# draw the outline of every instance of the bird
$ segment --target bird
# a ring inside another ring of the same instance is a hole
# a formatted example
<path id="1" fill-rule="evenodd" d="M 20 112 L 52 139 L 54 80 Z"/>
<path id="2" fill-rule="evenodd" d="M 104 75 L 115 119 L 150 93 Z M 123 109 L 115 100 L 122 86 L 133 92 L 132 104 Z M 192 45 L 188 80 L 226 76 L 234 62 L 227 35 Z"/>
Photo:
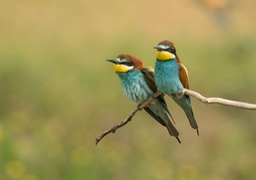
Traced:
<path id="1" fill-rule="evenodd" d="M 168 40 L 165 40 L 158 43 L 158 45 L 154 47 L 158 51 L 155 63 L 155 75 L 154 77 L 157 88 L 158 91 L 167 94 L 172 97 L 177 104 L 182 108 L 186 115 L 192 128 L 196 129 L 199 136 L 199 131 L 197 123 L 192 109 L 190 97 L 187 95 L 180 95 L 179 92 L 185 88 L 189 90 L 189 81 L 188 72 L 185 66 L 181 61 L 176 52 L 176 47 L 175 49 L 174 43 Z"/>
<path id="2" fill-rule="evenodd" d="M 138 105 L 142 103 L 151 96 L 153 96 L 157 91 L 154 80 L 154 72 L 152 68 L 144 67 L 143 62 L 139 59 L 128 54 L 120 54 L 114 59 L 108 59 L 107 61 L 114 64 L 114 70 L 121 80 L 122 87 L 125 95 L 127 96 L 129 100 L 138 104 Z M 147 113 L 162 125 L 166 127 L 170 135 L 175 137 L 180 144 L 181 142 L 179 138 L 179 133 L 178 131 L 170 120 L 169 116 L 173 119 L 168 109 L 165 101 L 163 95 L 158 97 L 151 103 L 146 107 L 144 109 Z"/>

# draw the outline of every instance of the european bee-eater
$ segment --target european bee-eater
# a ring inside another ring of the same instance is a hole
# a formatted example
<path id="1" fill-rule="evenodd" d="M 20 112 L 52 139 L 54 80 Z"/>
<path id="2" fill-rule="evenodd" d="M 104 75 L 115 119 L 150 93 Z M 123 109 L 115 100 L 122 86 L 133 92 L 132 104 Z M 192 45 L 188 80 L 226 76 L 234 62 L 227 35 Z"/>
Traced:
<path id="1" fill-rule="evenodd" d="M 114 70 L 117 74 L 121 80 L 123 90 L 129 100 L 139 104 L 143 103 L 147 99 L 151 96 L 157 91 L 154 80 L 154 71 L 149 68 L 144 67 L 142 61 L 130 55 L 126 54 L 121 54 L 116 59 L 106 60 L 113 63 L 114 63 Z M 161 124 L 166 127 L 170 135 L 175 136 L 179 143 L 182 143 L 178 137 L 179 133 L 170 120 L 168 116 L 172 117 L 170 113 L 167 108 L 167 105 L 162 95 L 158 97 L 158 98 L 148 105 L 145 109 L 145 111 Z"/>
<path id="2" fill-rule="evenodd" d="M 182 63 L 177 55 L 175 46 L 171 41 L 166 40 L 161 42 L 155 47 L 158 51 L 156 60 L 155 65 L 155 81 L 158 91 L 165 93 L 172 97 L 178 105 L 182 108 L 186 115 L 190 123 L 191 127 L 197 130 L 197 134 L 199 135 L 198 125 L 195 119 L 191 104 L 190 97 L 186 95 L 178 95 L 178 92 L 185 88 L 189 89 L 189 84 L 188 79 L 189 81 L 188 73 L 186 67 Z"/>

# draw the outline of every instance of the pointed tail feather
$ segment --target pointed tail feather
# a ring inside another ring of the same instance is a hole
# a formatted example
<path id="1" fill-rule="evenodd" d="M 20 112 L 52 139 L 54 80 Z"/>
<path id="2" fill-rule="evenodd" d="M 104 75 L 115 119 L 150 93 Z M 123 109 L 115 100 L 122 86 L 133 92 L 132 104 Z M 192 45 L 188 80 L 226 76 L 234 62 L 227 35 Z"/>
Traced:
<path id="1" fill-rule="evenodd" d="M 198 125 L 194 117 L 194 115 L 192 109 L 190 110 L 192 111 L 186 112 L 185 112 L 191 126 L 193 128 L 197 130 L 197 134 L 199 137 L 199 132 Z"/>
<path id="2" fill-rule="evenodd" d="M 190 97 L 186 95 L 179 97 L 173 96 L 173 98 L 178 105 L 182 108 L 186 115 L 192 128 L 197 130 L 197 134 L 199 135 L 198 125 L 194 117 L 194 114 L 191 106 Z"/>
<path id="3" fill-rule="evenodd" d="M 179 136 L 179 132 L 177 130 L 169 120 L 168 123 L 166 125 L 168 131 L 171 136 L 175 136 L 179 143 L 181 143 L 181 142 L 178 136 Z"/>

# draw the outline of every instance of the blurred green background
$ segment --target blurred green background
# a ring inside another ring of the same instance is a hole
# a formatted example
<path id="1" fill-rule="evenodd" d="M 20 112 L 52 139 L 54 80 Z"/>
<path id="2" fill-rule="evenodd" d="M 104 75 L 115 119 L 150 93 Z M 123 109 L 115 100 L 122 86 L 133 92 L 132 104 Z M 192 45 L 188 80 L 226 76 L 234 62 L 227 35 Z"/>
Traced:
<path id="1" fill-rule="evenodd" d="M 49 179 L 55 180 L 84 179 L 109 179 L 113 180 L 144 179 L 208 179 L 212 180 L 225 179 L 256 179 L 255 169 L 256 165 L 256 112 L 215 105 L 205 105 L 192 98 L 194 112 L 200 128 L 200 137 L 191 129 L 183 112 L 170 98 L 166 99 L 181 135 L 182 144 L 178 144 L 175 139 L 170 137 L 165 129 L 157 123 L 144 112 L 139 112 L 129 124 L 108 136 L 95 147 L 95 138 L 105 130 L 125 119 L 135 105 L 127 100 L 121 89 L 120 81 L 113 71 L 112 65 L 105 62 L 106 59 L 113 58 L 122 53 L 128 53 L 140 58 L 149 66 L 154 66 L 156 53 L 153 47 L 161 40 L 168 39 L 174 41 L 180 57 L 189 70 L 191 88 L 207 96 L 216 96 L 256 103 L 255 89 L 256 45 L 255 0 L 213 0 L 149 1 L 87 0 L 61 1 L 3 0 L 0 7 L 0 179 L 34 180 Z"/>

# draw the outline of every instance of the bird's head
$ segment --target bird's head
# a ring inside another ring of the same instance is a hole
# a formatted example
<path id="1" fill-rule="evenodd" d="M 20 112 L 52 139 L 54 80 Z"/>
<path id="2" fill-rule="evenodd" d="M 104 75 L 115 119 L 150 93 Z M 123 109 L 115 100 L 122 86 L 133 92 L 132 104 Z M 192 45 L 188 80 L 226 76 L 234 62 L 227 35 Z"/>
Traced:
<path id="1" fill-rule="evenodd" d="M 126 54 L 120 54 L 122 55 L 117 55 L 119 56 L 115 59 L 106 60 L 113 63 L 114 63 L 114 71 L 118 73 L 124 73 L 134 69 L 138 69 L 139 70 L 143 68 L 143 62 L 138 59 L 130 55 Z"/>
<path id="2" fill-rule="evenodd" d="M 166 61 L 175 59 L 177 55 L 176 54 L 176 49 L 174 45 L 175 44 L 170 41 L 166 40 L 163 41 L 161 41 L 157 46 L 153 47 L 158 50 L 157 56 L 157 60 L 162 61 Z"/>

